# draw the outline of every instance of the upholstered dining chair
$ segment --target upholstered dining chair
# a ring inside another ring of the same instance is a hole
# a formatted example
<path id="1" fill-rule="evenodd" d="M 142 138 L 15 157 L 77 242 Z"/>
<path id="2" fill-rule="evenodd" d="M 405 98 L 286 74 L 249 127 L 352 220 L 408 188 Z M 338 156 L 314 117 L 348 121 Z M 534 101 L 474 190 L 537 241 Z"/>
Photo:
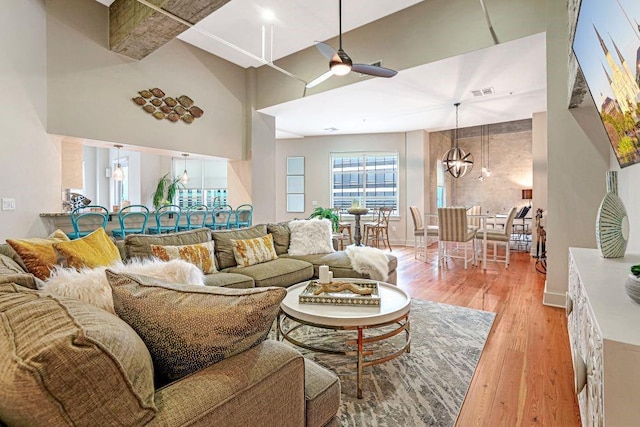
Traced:
<path id="1" fill-rule="evenodd" d="M 419 208 L 415 206 L 410 206 L 410 211 L 414 226 L 414 244 L 415 248 L 414 255 L 415 259 L 422 257 L 426 260 L 428 254 L 427 249 L 429 245 L 438 241 L 438 234 L 439 230 L 437 225 L 429 225 L 425 226 Z M 427 242 L 425 240 L 425 227 L 426 229 Z"/>
<path id="2" fill-rule="evenodd" d="M 230 228 L 230 221 L 233 215 L 231 206 L 227 205 L 220 205 L 222 206 L 215 207 L 211 210 L 212 222 L 206 224 L 207 227 L 213 230 L 221 230 Z"/>
<path id="3" fill-rule="evenodd" d="M 142 234 L 145 232 L 149 216 L 149 209 L 143 205 L 129 205 L 122 208 L 118 213 L 118 219 L 120 228 L 113 229 L 112 234 L 114 238 L 119 238 L 124 239 L 127 234 Z"/>
<path id="4" fill-rule="evenodd" d="M 476 228 L 477 229 L 481 228 L 482 223 L 482 219 L 478 216 L 482 214 L 482 211 L 481 206 L 476 205 L 472 206 L 467 210 L 467 212 L 468 216 L 469 214 L 468 221 L 468 225 L 469 225 Z"/>
<path id="5" fill-rule="evenodd" d="M 109 218 L 109 212 L 106 207 L 97 205 L 88 205 L 75 208 L 71 213 L 70 217 L 72 224 L 73 232 L 68 234 L 69 239 L 77 239 L 86 236 L 100 227 L 106 230 L 107 223 Z"/>
<path id="6" fill-rule="evenodd" d="M 505 262 L 505 268 L 508 267 L 510 260 L 510 248 L 511 232 L 513 224 L 517 211 L 517 207 L 512 207 L 508 212 L 504 228 L 495 228 L 497 229 L 490 228 L 477 230 L 477 238 L 483 238 L 485 233 L 486 233 L 487 244 L 493 243 L 493 261 Z M 498 246 L 505 246 L 505 252 L 504 256 L 498 255 Z"/>
<path id="7" fill-rule="evenodd" d="M 467 209 L 463 207 L 443 207 L 438 209 L 439 245 L 439 254 L 440 264 L 444 266 L 447 257 L 452 258 L 460 258 L 464 260 L 464 268 L 467 269 L 468 261 L 472 261 L 473 266 L 476 264 L 475 238 L 477 229 L 469 225 L 467 219 Z M 464 254 L 460 255 L 460 247 L 458 246 L 454 249 L 449 249 L 450 243 L 462 244 Z"/>
<path id="8" fill-rule="evenodd" d="M 197 204 L 189 207 L 185 215 L 186 217 L 186 224 L 177 226 L 179 231 L 188 230 L 205 227 L 209 211 L 207 206 L 203 204 Z"/>
<path id="9" fill-rule="evenodd" d="M 180 206 L 176 205 L 166 205 L 159 208 L 155 212 L 155 218 L 156 224 L 148 228 L 148 234 L 159 234 L 164 233 L 177 232 L 179 224 L 181 219 L 182 213 Z"/>

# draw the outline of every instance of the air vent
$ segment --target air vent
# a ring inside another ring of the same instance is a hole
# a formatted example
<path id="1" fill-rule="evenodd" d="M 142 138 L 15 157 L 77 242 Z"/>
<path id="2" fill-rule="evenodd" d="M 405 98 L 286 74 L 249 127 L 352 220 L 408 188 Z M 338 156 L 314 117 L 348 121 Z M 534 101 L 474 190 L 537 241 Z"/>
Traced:
<path id="1" fill-rule="evenodd" d="M 338 128 L 332 127 L 327 127 L 329 128 L 325 128 L 324 130 L 329 132 L 333 132 L 338 131 Z"/>
<path id="2" fill-rule="evenodd" d="M 485 88 L 471 91 L 474 96 L 474 97 L 478 97 L 490 95 L 494 94 L 495 92 L 493 87 L 488 87 L 490 88 Z"/>

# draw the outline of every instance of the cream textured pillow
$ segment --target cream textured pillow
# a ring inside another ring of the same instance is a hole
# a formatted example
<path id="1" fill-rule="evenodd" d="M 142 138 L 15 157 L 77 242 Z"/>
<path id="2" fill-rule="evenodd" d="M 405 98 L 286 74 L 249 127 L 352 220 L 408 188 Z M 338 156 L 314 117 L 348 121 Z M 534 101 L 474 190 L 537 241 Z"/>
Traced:
<path id="1" fill-rule="evenodd" d="M 332 237 L 332 222 L 327 219 L 314 219 L 308 220 L 294 220 L 289 222 L 289 228 L 291 232 L 288 254 L 294 256 L 310 255 L 334 252 Z"/>
<path id="2" fill-rule="evenodd" d="M 206 274 L 215 273 L 217 270 L 215 264 L 214 241 L 189 245 L 173 246 L 169 246 L 151 245 L 151 251 L 154 256 L 164 261 L 179 259 L 186 261 L 195 265 Z"/>
<path id="3" fill-rule="evenodd" d="M 105 273 L 106 267 L 100 267 L 93 269 L 82 269 L 78 270 L 67 268 L 57 267 L 52 273 L 50 277 L 43 286 L 43 290 L 58 295 L 74 298 L 92 304 L 109 312 L 115 314 L 111 288 L 108 283 Z M 173 260 L 166 262 L 155 259 L 140 259 L 136 258 L 126 264 L 119 262 L 110 267 L 115 272 L 128 272 L 142 274 L 172 282 L 200 285 L 205 285 L 202 271 L 192 264 L 181 260 Z"/>
<path id="4" fill-rule="evenodd" d="M 119 274 L 107 269 L 106 274 L 112 289 L 116 313 L 134 329 L 145 343 L 150 352 L 157 371 L 169 380 L 177 379 L 253 347 L 265 339 L 278 312 L 281 302 L 286 295 L 286 289 L 273 287 L 245 289 L 231 289 L 219 287 L 202 287 L 171 283 L 143 276 L 126 273 Z"/>
<path id="5" fill-rule="evenodd" d="M 270 233 L 268 235 L 261 237 L 249 239 L 239 240 L 232 239 L 233 251 L 238 266 L 245 267 L 273 260 L 279 258 L 275 250 L 273 237 Z"/>
<path id="6" fill-rule="evenodd" d="M 115 244 L 109 237 L 103 228 L 99 228 L 89 234 L 81 238 L 64 242 L 53 243 L 54 248 L 66 261 L 66 266 L 77 269 L 82 268 L 87 268 L 104 267 L 112 265 L 117 262 L 122 260 L 118 249 Z"/>

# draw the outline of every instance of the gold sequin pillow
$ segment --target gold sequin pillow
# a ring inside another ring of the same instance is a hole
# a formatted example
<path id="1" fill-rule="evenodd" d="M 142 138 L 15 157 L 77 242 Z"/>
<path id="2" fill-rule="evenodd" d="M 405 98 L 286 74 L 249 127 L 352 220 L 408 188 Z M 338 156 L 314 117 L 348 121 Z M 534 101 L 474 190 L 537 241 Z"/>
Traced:
<path id="1" fill-rule="evenodd" d="M 214 273 L 217 271 L 215 263 L 214 244 L 213 240 L 208 242 L 189 245 L 173 246 L 150 245 L 152 255 L 164 261 L 179 259 L 183 260 L 195 265 L 206 274 Z"/>
<path id="2" fill-rule="evenodd" d="M 53 247 L 53 243 L 69 241 L 68 237 L 62 230 L 57 230 L 46 238 L 16 239 L 6 239 L 7 243 L 14 249 L 29 272 L 41 280 L 46 280 L 57 262 L 57 255 Z"/>
<path id="3" fill-rule="evenodd" d="M 78 269 L 85 268 L 108 267 L 122 260 L 118 249 L 114 242 L 108 236 L 103 228 L 99 228 L 88 235 L 78 239 L 65 242 L 54 243 L 53 246 L 58 253 L 65 259 L 67 267 Z"/>
<path id="4" fill-rule="evenodd" d="M 116 273 L 107 268 L 106 275 L 113 292 L 114 305 L 117 315 L 133 328 L 146 344 L 158 373 L 167 380 L 175 380 L 255 346 L 265 339 L 278 312 L 281 302 L 286 295 L 286 289 L 277 287 L 235 289 L 171 283 L 149 277 L 128 273 Z"/>
<path id="5" fill-rule="evenodd" d="M 250 239 L 238 240 L 231 239 L 232 247 L 235 259 L 238 266 L 245 267 L 273 260 L 278 258 L 274 245 L 273 237 L 270 233 L 265 236 Z"/>

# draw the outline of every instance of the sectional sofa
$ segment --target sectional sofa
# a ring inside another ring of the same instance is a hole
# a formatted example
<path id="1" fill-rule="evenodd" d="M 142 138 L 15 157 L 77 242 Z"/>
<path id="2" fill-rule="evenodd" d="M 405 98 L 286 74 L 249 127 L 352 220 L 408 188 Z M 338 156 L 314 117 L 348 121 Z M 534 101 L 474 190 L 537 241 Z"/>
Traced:
<path id="1" fill-rule="evenodd" d="M 299 352 L 280 342 L 269 340 L 169 384 L 154 382 L 153 367 L 140 361 L 149 359 L 147 350 L 133 330 L 117 317 L 89 304 L 63 297 L 48 297 L 35 290 L 41 283 L 21 265 L 20 258 L 8 244 L 0 244 L 0 323 L 0 372 L 8 373 L 0 379 L 3 401 L 0 405 L 0 424 L 19 425 L 34 419 L 49 425 L 79 425 L 246 426 L 337 426 L 341 384 L 333 373 L 302 357 Z M 151 245 L 187 245 L 214 240 L 217 272 L 205 276 L 205 285 L 228 288 L 285 287 L 318 276 L 318 265 L 327 264 L 337 277 L 368 277 L 353 270 L 345 253 L 341 251 L 314 255 L 288 256 L 289 230 L 286 223 L 253 226 L 245 229 L 213 232 L 203 229 L 159 236 L 133 235 L 116 243 L 123 259 L 151 256 Z M 237 266 L 233 255 L 232 240 L 260 237 L 271 233 L 278 258 L 248 267 Z M 388 254 L 388 281 L 395 284 L 397 259 Z M 87 359 L 85 352 L 109 353 L 106 362 L 93 354 Z M 152 389 L 141 394 L 140 383 L 152 383 Z M 64 363 L 51 355 L 63 357 Z"/>

